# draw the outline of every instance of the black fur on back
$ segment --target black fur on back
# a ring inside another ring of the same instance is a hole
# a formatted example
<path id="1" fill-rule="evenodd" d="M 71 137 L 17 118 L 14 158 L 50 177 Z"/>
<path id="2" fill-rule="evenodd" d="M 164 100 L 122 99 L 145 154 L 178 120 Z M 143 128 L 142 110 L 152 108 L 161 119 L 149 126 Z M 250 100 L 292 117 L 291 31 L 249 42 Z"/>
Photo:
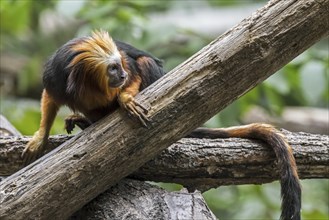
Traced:
<path id="1" fill-rule="evenodd" d="M 129 65 L 129 69 L 131 70 L 132 74 L 136 74 L 139 73 L 142 79 L 142 81 L 141 90 L 142 90 L 154 82 L 165 74 L 162 64 L 163 63 L 161 60 L 146 52 L 138 49 L 126 43 L 119 41 L 115 40 L 115 42 L 119 50 L 124 52 L 126 55 L 126 59 Z M 139 67 L 137 60 L 142 57 L 147 57 L 152 59 L 149 60 L 152 60 L 149 64 L 148 68 L 142 72 L 142 71 Z"/>
<path id="2" fill-rule="evenodd" d="M 43 76 L 43 84 L 48 93 L 52 95 L 58 102 L 64 102 L 68 98 L 75 98 L 73 97 L 68 97 L 71 95 L 67 93 L 67 80 L 72 70 L 68 66 L 72 60 L 78 53 L 71 50 L 70 49 L 72 45 L 77 44 L 85 38 L 81 38 L 76 38 L 69 41 L 58 49 L 48 60 L 45 64 Z M 64 101 L 64 97 L 66 97 L 65 99 Z"/>
<path id="3" fill-rule="evenodd" d="M 66 104 L 65 102 L 69 99 L 73 99 L 75 98 L 73 94 L 68 93 L 68 85 L 67 81 L 70 74 L 73 68 L 68 67 L 70 63 L 78 53 L 70 50 L 71 46 L 77 44 L 85 39 L 87 37 L 79 37 L 81 38 L 76 38 L 69 41 L 58 49 L 49 59 L 46 63 L 44 68 L 43 79 L 43 84 L 48 93 L 52 95 L 56 100 L 58 102 L 62 104 Z M 126 57 L 125 58 L 128 63 L 130 71 L 133 75 L 139 74 L 142 79 L 142 84 L 140 90 L 142 90 L 164 75 L 164 72 L 162 66 L 162 61 L 148 53 L 138 49 L 126 43 L 121 42 L 115 40 L 115 42 L 119 50 L 119 51 L 123 51 Z M 138 65 L 137 60 L 141 57 L 146 57 L 151 58 L 152 61 L 146 71 L 142 72 Z"/>

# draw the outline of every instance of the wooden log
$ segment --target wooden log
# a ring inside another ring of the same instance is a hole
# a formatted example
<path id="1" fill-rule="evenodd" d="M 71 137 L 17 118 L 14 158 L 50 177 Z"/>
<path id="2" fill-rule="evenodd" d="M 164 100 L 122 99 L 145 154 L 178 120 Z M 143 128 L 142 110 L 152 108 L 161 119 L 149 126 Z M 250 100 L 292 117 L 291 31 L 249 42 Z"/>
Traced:
<path id="1" fill-rule="evenodd" d="M 71 220 L 84 220 L 123 219 L 192 219 L 213 220 L 217 219 L 208 207 L 201 193 L 197 191 L 190 193 L 183 189 L 182 191 L 176 192 L 169 192 L 159 187 L 135 180 L 123 179 L 116 185 L 97 197 L 68 219 Z"/>
<path id="2" fill-rule="evenodd" d="M 122 219 L 128 217 L 134 219 L 152 219 L 156 216 L 157 219 L 169 219 L 173 216 L 180 218 L 213 220 L 217 219 L 208 207 L 200 191 L 196 191 L 192 193 L 187 192 L 185 188 L 178 192 L 169 192 L 159 187 L 142 181 L 127 179 L 123 179 L 117 184 L 98 196 L 69 218 L 70 220 L 107 219 Z M 8 167 L 8 161 L 10 166 L 19 163 L 23 165 L 22 160 L 20 156 L 27 142 L 22 141 L 16 136 L 22 136 L 9 121 L 4 116 L 0 115 L 0 131 L 5 131 L 0 134 L 0 165 L 0 169 Z M 72 136 L 65 136 L 57 138 L 51 138 L 47 152 L 61 144 L 63 140 L 71 138 Z M 0 182 L 2 178 L 0 170 Z M 3 141 L 3 136 L 7 137 Z"/>
<path id="3" fill-rule="evenodd" d="M 288 0 L 284 1 L 273 0 L 255 13 L 205 47 L 185 62 L 167 74 L 136 97 L 139 102 L 151 107 L 148 116 L 152 121 L 147 129 L 132 121 L 123 110 L 119 110 L 85 130 L 70 140 L 33 163 L 7 178 L 0 183 L 0 215 L 2 219 L 65 219 L 108 188 L 140 167 L 170 145 L 203 123 L 219 111 L 272 74 L 306 49 L 322 38 L 328 35 L 329 29 L 329 21 L 325 18 L 329 16 L 329 0 Z M 84 196 L 80 193 L 83 188 Z"/>
<path id="4" fill-rule="evenodd" d="M 172 182 L 181 184 L 185 187 L 192 191 L 196 189 L 204 191 L 224 185 L 261 184 L 271 182 L 279 179 L 279 175 L 276 163 L 276 157 L 271 147 L 260 141 L 233 138 L 227 139 L 202 139 L 184 138 L 175 143 L 153 160 L 150 161 L 129 176 L 141 180 L 149 180 L 157 182 Z M 329 142 L 329 137 L 325 135 L 316 135 L 304 133 L 292 133 L 287 131 L 283 131 L 292 147 L 297 164 L 299 175 L 301 179 L 320 178 L 329 178 L 329 156 L 328 152 Z"/>
<path id="5" fill-rule="evenodd" d="M 138 170 L 129 176 L 131 178 L 159 182 L 172 182 L 181 184 L 191 190 L 197 189 L 202 191 L 223 185 L 254 184 L 260 184 L 270 182 L 279 179 L 276 163 L 276 157 L 270 146 L 260 141 L 233 138 L 225 139 L 211 139 L 183 138 L 172 145 L 155 158 L 145 164 Z M 299 175 L 301 179 L 317 178 L 329 178 L 329 156 L 328 152 L 329 138 L 327 135 L 318 135 L 299 132 L 293 133 L 282 129 L 293 149 L 294 154 L 297 163 Z M 23 168 L 23 164 L 20 156 L 24 148 L 30 137 L 0 137 L 0 175 L 7 176 Z M 73 137 L 61 135 L 51 137 L 49 143 L 49 147 L 54 148 Z"/>

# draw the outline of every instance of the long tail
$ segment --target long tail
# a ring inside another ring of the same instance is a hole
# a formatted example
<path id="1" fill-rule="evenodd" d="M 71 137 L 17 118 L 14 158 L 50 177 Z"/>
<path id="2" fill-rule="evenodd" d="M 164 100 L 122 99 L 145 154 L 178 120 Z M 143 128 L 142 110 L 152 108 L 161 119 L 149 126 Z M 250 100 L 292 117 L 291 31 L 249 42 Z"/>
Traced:
<path id="1" fill-rule="evenodd" d="M 278 165 L 280 173 L 281 193 L 282 202 L 281 207 L 282 212 L 280 218 L 282 220 L 300 220 L 301 198 L 301 187 L 299 181 L 295 159 L 292 153 L 292 150 L 285 137 L 283 134 L 272 126 L 267 124 L 254 123 L 247 125 L 234 127 L 209 129 L 210 128 L 198 128 L 191 133 L 186 137 L 203 138 L 228 138 L 232 137 L 254 139 L 258 139 L 266 142 L 272 147 L 276 155 L 278 161 Z"/>

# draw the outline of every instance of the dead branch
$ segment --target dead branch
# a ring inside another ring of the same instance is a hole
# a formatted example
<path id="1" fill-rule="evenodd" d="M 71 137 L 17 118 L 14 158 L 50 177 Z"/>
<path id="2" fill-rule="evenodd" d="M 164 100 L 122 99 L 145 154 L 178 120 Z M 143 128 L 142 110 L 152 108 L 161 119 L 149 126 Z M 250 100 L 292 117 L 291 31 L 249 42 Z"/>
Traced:
<path id="1" fill-rule="evenodd" d="M 124 219 L 192 219 L 213 220 L 217 219 L 208 207 L 201 193 L 197 191 L 192 193 L 189 193 L 185 190 L 178 192 L 170 192 L 153 185 L 135 180 L 123 179 L 116 185 L 97 197 L 73 215 L 69 220 L 83 220 Z"/>
<path id="2" fill-rule="evenodd" d="M 183 138 L 170 146 L 154 159 L 148 162 L 138 170 L 129 176 L 132 178 L 151 181 L 166 182 L 172 182 L 179 183 L 191 189 L 205 190 L 222 185 L 255 184 L 260 184 L 270 182 L 278 179 L 276 159 L 271 147 L 260 141 L 233 138 L 227 139 L 211 139 Z M 319 135 L 304 133 L 294 133 L 283 130 L 294 151 L 300 177 L 301 179 L 318 178 L 329 178 L 329 156 L 328 151 L 329 137 L 325 135 Z M 22 168 L 23 164 L 20 156 L 30 137 L 0 137 L 0 175 L 8 176 Z M 49 147 L 53 149 L 73 137 L 67 136 L 62 135 L 50 137 Z"/>

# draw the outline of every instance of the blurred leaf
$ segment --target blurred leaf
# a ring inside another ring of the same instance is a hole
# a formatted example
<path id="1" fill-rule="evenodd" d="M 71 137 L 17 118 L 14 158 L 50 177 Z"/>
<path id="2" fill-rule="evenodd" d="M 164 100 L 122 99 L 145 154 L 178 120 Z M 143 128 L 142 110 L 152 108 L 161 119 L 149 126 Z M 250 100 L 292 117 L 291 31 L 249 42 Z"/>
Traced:
<path id="1" fill-rule="evenodd" d="M 1 32 L 5 32 L 6 34 L 15 35 L 23 33 L 27 28 L 29 24 L 30 19 L 29 15 L 32 1 L 20 1 L 6 0 L 2 0 L 0 6 L 1 4 L 0 11 L 0 24 Z"/>
<path id="2" fill-rule="evenodd" d="M 221 120 L 219 116 L 221 114 L 217 114 L 214 116 L 206 122 L 203 126 L 205 127 L 214 128 L 219 127 L 223 127 Z"/>
<path id="3" fill-rule="evenodd" d="M 303 203 L 302 212 L 302 216 L 306 219 L 315 219 L 324 220 L 329 219 L 329 180 L 327 179 L 321 179 L 319 180 L 312 179 L 308 180 L 303 180 L 302 182 L 303 190 L 302 199 Z M 315 200 L 317 205 L 314 205 Z"/>
<path id="4" fill-rule="evenodd" d="M 7 99 L 1 98 L 0 108 L 1 112 L 9 121 L 18 130 L 24 135 L 33 135 L 33 133 L 39 129 L 40 120 L 41 118 L 40 108 L 40 104 L 38 101 L 19 99 L 21 100 L 11 99 Z M 64 125 L 64 118 L 70 114 L 69 110 L 66 108 L 61 108 L 56 118 L 51 130 L 51 134 L 65 134 Z M 74 135 L 81 130 L 76 128 L 74 131 Z"/>
<path id="5" fill-rule="evenodd" d="M 38 107 L 36 102 L 19 102 L 19 103 L 14 100 L 6 100 L 6 101 L 2 99 L 1 102 L 1 114 L 2 114 L 12 123 L 15 128 L 25 135 L 32 135 L 38 128 L 40 120 L 40 111 Z"/>
<path id="6" fill-rule="evenodd" d="M 308 57 L 307 53 L 303 53 L 299 55 L 290 62 L 290 64 L 296 66 L 304 64 L 306 61 L 307 63 Z"/>
<path id="7" fill-rule="evenodd" d="M 324 84 L 326 80 L 324 76 L 325 71 L 326 71 L 324 66 L 321 62 L 315 61 L 311 61 L 307 63 L 301 68 L 301 83 L 302 89 L 304 96 L 310 104 L 314 105 L 318 103 L 320 100 L 326 88 L 325 84 Z"/>
<path id="8" fill-rule="evenodd" d="M 116 15 L 119 20 L 120 18 L 120 21 L 124 23 L 129 22 L 131 21 L 134 16 L 133 15 L 134 10 L 133 10 L 129 8 L 121 8 L 117 10 Z"/>
<path id="9" fill-rule="evenodd" d="M 302 94 L 301 81 L 299 71 L 299 66 L 291 63 L 288 63 L 282 70 L 284 73 L 287 81 L 289 85 L 289 93 L 284 97 L 286 105 L 297 106 L 305 105 L 308 103 L 307 102 Z"/>
<path id="10" fill-rule="evenodd" d="M 64 0 L 58 0 L 57 2 L 56 9 L 58 12 L 66 16 L 71 18 L 75 16 L 77 12 L 79 12 L 86 3 L 87 0 L 70 1 Z"/>
<path id="11" fill-rule="evenodd" d="M 116 7 L 114 3 L 110 1 L 106 3 L 108 4 L 101 4 L 101 6 L 100 6 L 99 2 L 95 8 L 94 4 L 98 1 L 93 2 L 89 1 L 87 2 L 87 7 L 84 7 L 83 7 L 79 13 L 80 16 L 87 20 L 89 20 L 93 21 L 93 20 L 101 18 L 102 16 L 111 15 L 115 11 Z M 88 7 L 88 6 L 92 6 L 90 7 Z"/>
<path id="12" fill-rule="evenodd" d="M 264 84 L 269 86 L 273 88 L 281 94 L 285 94 L 289 93 L 289 85 L 284 75 L 283 71 L 278 71 L 278 72 L 269 77 L 264 83 Z"/>
<path id="13" fill-rule="evenodd" d="M 249 4 L 254 3 L 266 3 L 266 0 L 242 0 L 244 1 L 238 0 L 206 0 L 208 1 L 210 5 L 212 5 L 220 7 L 226 6 L 241 5 Z"/>
<path id="14" fill-rule="evenodd" d="M 42 70 L 41 71 L 42 66 L 40 65 L 42 62 L 41 58 L 36 56 L 32 56 L 28 63 L 24 69 L 22 73 L 19 73 L 21 77 L 19 78 L 18 85 L 18 92 L 22 94 L 25 91 L 30 87 L 33 86 L 35 87 L 40 81 Z"/>
<path id="15" fill-rule="evenodd" d="M 260 88 L 259 87 L 255 87 L 255 88 L 248 92 L 243 96 L 239 99 L 236 101 L 238 102 L 241 109 L 241 115 L 238 117 L 240 117 L 249 110 L 249 108 L 253 106 L 254 105 L 259 105 L 260 95 L 260 91 L 259 93 Z"/>
<path id="16" fill-rule="evenodd" d="M 239 115 L 240 115 L 241 110 L 239 107 L 239 102 L 236 101 L 234 102 L 228 106 L 223 110 L 219 113 L 221 124 L 221 126 L 225 126 L 226 127 L 235 125 L 239 125 L 239 117 L 236 116 Z"/>
<path id="17" fill-rule="evenodd" d="M 147 182 L 153 185 L 155 185 L 167 190 L 172 192 L 175 191 L 180 191 L 183 187 L 182 185 L 173 183 L 169 183 L 155 182 L 151 182 L 149 181 Z"/>
<path id="18" fill-rule="evenodd" d="M 240 196 L 239 191 L 237 186 L 223 186 L 215 189 L 211 189 L 206 192 L 203 193 L 203 195 L 207 204 L 213 213 L 221 219 L 228 219 L 235 215 L 233 213 L 237 212 L 241 207 L 241 203 L 238 202 Z"/>
<path id="19" fill-rule="evenodd" d="M 263 106 L 269 111 L 267 112 L 273 113 L 273 112 L 277 114 L 278 115 L 281 113 L 285 105 L 284 100 L 282 100 L 282 96 L 280 93 L 276 92 L 276 90 L 269 87 L 270 88 L 266 88 L 263 90 L 265 94 L 264 102 Z M 267 86 L 265 84 L 263 88 Z"/>

